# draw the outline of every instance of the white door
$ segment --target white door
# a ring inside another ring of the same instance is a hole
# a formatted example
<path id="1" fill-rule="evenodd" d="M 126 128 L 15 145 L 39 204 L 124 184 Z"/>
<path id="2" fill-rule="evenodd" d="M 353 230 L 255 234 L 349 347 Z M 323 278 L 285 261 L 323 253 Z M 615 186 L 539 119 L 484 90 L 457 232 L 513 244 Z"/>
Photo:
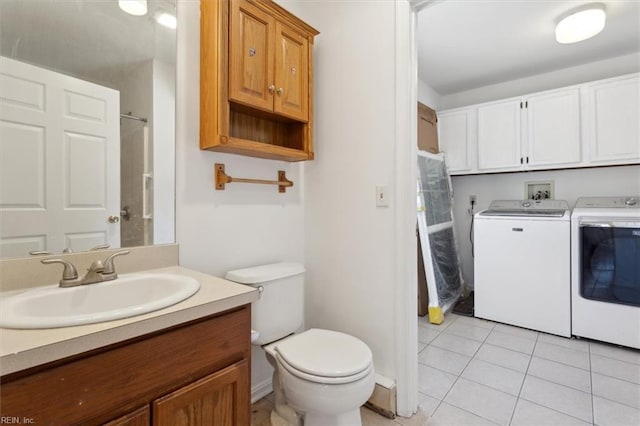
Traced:
<path id="1" fill-rule="evenodd" d="M 523 170 L 523 158 L 521 154 L 521 109 L 519 100 L 507 100 L 479 106 L 477 110 L 478 148 L 478 169 L 483 171 Z"/>
<path id="2" fill-rule="evenodd" d="M 119 95 L 118 91 L 0 56 L 0 257 L 26 256 L 30 251 L 43 250 L 59 254 L 65 247 L 77 252 L 101 244 L 120 245 L 120 223 L 109 223 L 109 215 L 119 219 L 120 203 L 120 166 Z"/>
<path id="3" fill-rule="evenodd" d="M 638 74 L 591 85 L 588 89 L 588 115 L 590 147 L 590 161 L 597 163 L 620 163 L 637 162 L 640 158 L 640 77 Z"/>
<path id="4" fill-rule="evenodd" d="M 527 131 L 527 150 L 524 154 L 526 159 L 525 163 L 529 169 L 534 168 L 544 168 L 561 167 L 580 164 L 582 160 L 581 149 L 580 93 L 578 88 L 559 91 L 532 96 L 526 99 Z"/>

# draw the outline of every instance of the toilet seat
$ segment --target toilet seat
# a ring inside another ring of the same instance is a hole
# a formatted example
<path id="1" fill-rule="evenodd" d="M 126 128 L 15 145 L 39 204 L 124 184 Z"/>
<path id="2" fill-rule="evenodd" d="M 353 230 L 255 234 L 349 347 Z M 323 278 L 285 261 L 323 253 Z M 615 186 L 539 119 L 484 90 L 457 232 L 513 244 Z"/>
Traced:
<path id="1" fill-rule="evenodd" d="M 310 382 L 321 384 L 335 384 L 333 385 L 352 383 L 365 377 L 371 373 L 373 369 L 373 364 L 371 364 L 364 370 L 353 376 L 331 377 L 315 375 L 303 372 L 294 368 L 285 361 L 282 358 L 279 353 L 276 352 L 276 358 L 280 365 L 290 373 L 298 378 L 306 380 Z"/>
<path id="2" fill-rule="evenodd" d="M 329 330 L 317 329 L 310 329 L 300 334 L 294 335 L 278 343 L 275 347 L 276 357 L 284 367 L 293 375 L 311 381 L 319 383 L 349 383 L 364 377 L 372 371 L 372 352 L 365 343 L 353 336 L 343 333 Z"/>

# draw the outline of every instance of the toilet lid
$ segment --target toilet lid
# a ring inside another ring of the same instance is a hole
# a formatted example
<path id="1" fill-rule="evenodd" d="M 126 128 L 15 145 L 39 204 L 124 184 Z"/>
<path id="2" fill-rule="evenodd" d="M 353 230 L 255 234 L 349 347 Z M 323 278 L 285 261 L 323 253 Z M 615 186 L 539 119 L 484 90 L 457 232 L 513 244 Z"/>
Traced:
<path id="1" fill-rule="evenodd" d="M 353 376 L 370 368 L 372 361 L 372 353 L 368 346 L 360 340 L 350 335 L 334 331 L 319 329 L 310 329 L 278 344 L 275 350 L 288 365 L 302 372 L 315 376 L 335 378 Z"/>

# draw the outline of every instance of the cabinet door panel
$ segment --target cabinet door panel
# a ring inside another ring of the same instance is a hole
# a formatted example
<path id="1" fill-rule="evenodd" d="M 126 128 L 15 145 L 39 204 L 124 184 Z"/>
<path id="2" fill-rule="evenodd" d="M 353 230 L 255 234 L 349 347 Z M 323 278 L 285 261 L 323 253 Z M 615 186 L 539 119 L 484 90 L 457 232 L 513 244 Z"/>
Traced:
<path id="1" fill-rule="evenodd" d="M 275 43 L 276 47 L 275 56 L 275 70 L 276 92 L 274 103 L 274 112 L 302 121 L 308 121 L 308 105 L 309 93 L 308 86 L 309 82 L 308 57 L 309 44 L 307 38 L 302 34 L 276 21 L 276 28 Z"/>
<path id="2" fill-rule="evenodd" d="M 440 150 L 445 153 L 447 165 L 451 173 L 471 170 L 473 166 L 471 163 L 471 151 L 472 142 L 471 138 L 472 122 L 472 110 L 465 110 L 463 111 L 440 114 L 438 118 L 438 126 Z"/>
<path id="3" fill-rule="evenodd" d="M 249 413 L 250 408 L 249 387 L 249 370 L 248 361 L 244 360 L 195 382 L 153 402 L 153 426 L 193 426 L 208 425 L 225 426 L 246 425 L 250 424 Z"/>
<path id="4" fill-rule="evenodd" d="M 234 0 L 231 4 L 229 55 L 230 59 L 229 82 L 229 99 L 269 111 L 273 111 L 273 94 L 268 87 L 274 84 L 273 72 L 274 44 L 273 46 L 274 19 L 261 10 L 243 0 Z"/>
<path id="5" fill-rule="evenodd" d="M 497 169 L 512 170 L 521 169 L 521 111 L 519 101 L 511 100 L 479 107 L 477 111 L 478 145 L 478 169 L 483 170 L 493 170 Z"/>
<path id="6" fill-rule="evenodd" d="M 151 417 L 149 405 L 146 405 L 133 412 L 104 424 L 103 426 L 149 426 Z"/>
<path id="7" fill-rule="evenodd" d="M 569 165 L 581 162 L 580 102 L 579 89 L 576 89 L 530 97 L 527 100 L 527 109 L 528 149 L 525 154 L 528 158 L 528 166 L 534 167 L 538 166 L 545 167 L 557 165 Z"/>
<path id="8" fill-rule="evenodd" d="M 635 76 L 616 81 L 593 85 L 589 89 L 589 118 L 591 126 L 590 132 L 590 160 L 596 162 L 614 162 L 624 160 L 630 160 L 635 161 L 640 160 L 640 115 L 640 76 Z"/>

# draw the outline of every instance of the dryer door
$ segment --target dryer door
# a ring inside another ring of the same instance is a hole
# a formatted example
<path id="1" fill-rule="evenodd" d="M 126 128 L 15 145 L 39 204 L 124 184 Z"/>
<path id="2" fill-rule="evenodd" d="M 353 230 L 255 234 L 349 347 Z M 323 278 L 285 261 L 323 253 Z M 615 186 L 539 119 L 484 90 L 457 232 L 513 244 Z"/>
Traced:
<path id="1" fill-rule="evenodd" d="M 602 221 L 581 223 L 580 228 L 581 251 L 580 256 L 580 294 L 584 298 L 606 302 L 636 306 L 640 306 L 640 223 L 629 222 Z"/>

